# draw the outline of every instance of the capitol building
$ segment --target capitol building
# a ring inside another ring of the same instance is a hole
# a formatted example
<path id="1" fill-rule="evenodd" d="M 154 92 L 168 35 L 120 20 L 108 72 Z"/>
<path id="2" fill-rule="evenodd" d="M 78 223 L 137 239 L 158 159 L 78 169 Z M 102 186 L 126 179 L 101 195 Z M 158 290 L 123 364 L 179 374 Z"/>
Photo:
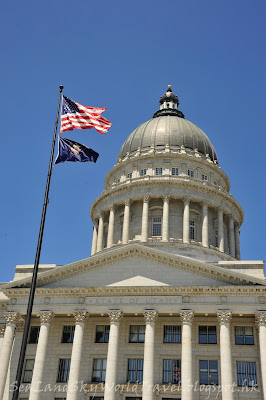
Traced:
<path id="1" fill-rule="evenodd" d="M 237 400 L 266 400 L 266 285 L 263 261 L 241 261 L 239 232 L 244 216 L 241 206 L 230 192 L 230 180 L 219 164 L 217 153 L 209 138 L 199 127 L 187 120 L 179 108 L 179 101 L 169 84 L 167 91 L 160 99 L 160 106 L 151 119 L 143 123 L 130 134 L 119 151 L 116 164 L 106 175 L 105 189 L 91 206 L 90 214 L 94 226 L 90 257 L 64 266 L 40 265 L 30 330 L 19 396 L 19 400 L 204 400 L 208 399 Z M 11 400 L 18 361 L 33 269 L 33 265 L 17 265 L 13 281 L 0 285 L 0 400 Z"/>

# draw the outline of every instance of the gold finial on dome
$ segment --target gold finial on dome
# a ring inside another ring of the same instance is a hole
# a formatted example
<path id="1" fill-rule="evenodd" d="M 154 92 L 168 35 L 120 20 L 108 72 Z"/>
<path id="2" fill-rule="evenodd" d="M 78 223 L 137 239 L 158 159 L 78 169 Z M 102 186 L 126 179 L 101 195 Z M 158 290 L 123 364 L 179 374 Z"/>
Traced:
<path id="1" fill-rule="evenodd" d="M 168 85 L 168 90 L 172 90 L 172 85 Z"/>

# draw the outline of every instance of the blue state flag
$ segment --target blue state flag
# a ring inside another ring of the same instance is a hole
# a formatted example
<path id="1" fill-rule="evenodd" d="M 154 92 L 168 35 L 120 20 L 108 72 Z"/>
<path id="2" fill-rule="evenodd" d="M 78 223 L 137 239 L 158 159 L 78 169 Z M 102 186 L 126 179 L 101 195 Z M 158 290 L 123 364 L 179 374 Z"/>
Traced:
<path id="1" fill-rule="evenodd" d="M 59 143 L 58 154 L 55 161 L 55 164 L 61 163 L 66 161 L 79 162 L 86 162 L 88 161 L 97 163 L 96 162 L 99 155 L 99 154 L 91 149 L 79 143 L 65 138 L 59 137 Z"/>

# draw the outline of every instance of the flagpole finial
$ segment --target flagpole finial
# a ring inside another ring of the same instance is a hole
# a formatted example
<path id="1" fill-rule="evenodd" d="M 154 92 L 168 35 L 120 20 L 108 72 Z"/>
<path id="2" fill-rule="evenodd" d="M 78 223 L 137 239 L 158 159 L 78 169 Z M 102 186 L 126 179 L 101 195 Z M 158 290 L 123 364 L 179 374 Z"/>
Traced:
<path id="1" fill-rule="evenodd" d="M 65 86 L 61 85 L 58 87 L 60 88 L 60 92 L 62 92 L 62 91 L 64 87 Z"/>

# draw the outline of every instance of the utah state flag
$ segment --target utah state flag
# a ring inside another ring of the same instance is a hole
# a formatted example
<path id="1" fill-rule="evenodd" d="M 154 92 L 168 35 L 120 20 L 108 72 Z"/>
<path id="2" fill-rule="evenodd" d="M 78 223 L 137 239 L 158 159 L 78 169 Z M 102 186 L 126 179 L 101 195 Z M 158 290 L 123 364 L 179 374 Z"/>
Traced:
<path id="1" fill-rule="evenodd" d="M 96 162 L 99 155 L 99 154 L 91 149 L 79 143 L 65 138 L 59 137 L 59 145 L 58 154 L 55 161 L 55 164 L 61 163 L 66 161 L 79 162 L 84 162 L 89 161 L 97 163 Z"/>

